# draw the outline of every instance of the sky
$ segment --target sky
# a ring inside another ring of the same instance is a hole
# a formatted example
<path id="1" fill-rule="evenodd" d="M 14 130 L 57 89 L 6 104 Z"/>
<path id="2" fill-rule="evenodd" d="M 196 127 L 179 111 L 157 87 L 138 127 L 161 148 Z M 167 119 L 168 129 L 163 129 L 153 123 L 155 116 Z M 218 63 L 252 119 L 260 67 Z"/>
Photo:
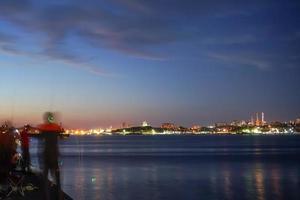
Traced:
<path id="1" fill-rule="evenodd" d="M 75 128 L 118 127 L 124 122 L 128 124 L 137 125 L 145 120 L 158 127 L 162 122 L 172 122 L 179 125 L 188 126 L 196 124 L 204 125 L 241 119 L 248 120 L 258 112 L 265 112 L 266 121 L 285 121 L 292 120 L 300 116 L 300 2 L 288 0 L 269 1 L 263 0 L 242 1 L 238 0 L 219 1 L 215 0 L 112 0 L 108 1 L 84 0 L 0 0 L 0 121 L 10 120 L 17 125 L 27 123 L 35 124 L 41 122 L 44 111 L 58 111 L 64 127 Z"/>

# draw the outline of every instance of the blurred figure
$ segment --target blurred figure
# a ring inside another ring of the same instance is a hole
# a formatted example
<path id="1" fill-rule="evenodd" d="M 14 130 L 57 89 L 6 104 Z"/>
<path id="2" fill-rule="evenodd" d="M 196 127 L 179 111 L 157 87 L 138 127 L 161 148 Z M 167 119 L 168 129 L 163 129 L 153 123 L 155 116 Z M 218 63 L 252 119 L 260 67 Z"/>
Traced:
<path id="1" fill-rule="evenodd" d="M 17 160 L 18 155 L 16 150 L 17 148 L 17 143 L 16 141 L 17 137 L 17 133 L 14 128 L 4 127 L 6 128 L 1 128 L 0 137 L 0 185 L 7 182 L 7 178 L 9 174 L 9 173 L 15 166 L 18 159 Z"/>
<path id="2" fill-rule="evenodd" d="M 29 145 L 29 136 L 28 132 L 30 127 L 29 125 L 25 125 L 23 129 L 20 134 L 21 136 L 21 145 L 23 161 L 22 166 L 23 171 L 31 172 L 30 166 L 30 162 Z"/>
<path id="3" fill-rule="evenodd" d="M 15 155 L 16 151 L 16 146 L 15 141 L 12 135 L 11 135 L 7 132 L 1 132 L 0 135 L 0 182 L 2 182 L 8 175 L 9 169 L 10 169 L 12 165 L 13 157 Z"/>
<path id="4" fill-rule="evenodd" d="M 51 175 L 54 179 L 56 183 L 57 189 L 57 191 L 55 195 L 55 199 L 62 199 L 61 185 L 60 180 L 60 172 L 58 162 L 59 151 L 58 148 L 58 140 L 59 134 L 63 131 L 62 127 L 55 123 L 55 121 L 53 113 L 48 112 L 44 114 L 44 123 L 38 126 L 41 136 L 44 140 L 43 156 L 43 174 L 45 187 L 45 191 L 46 199 L 50 199 L 49 192 L 48 173 L 50 172 Z"/>
<path id="5" fill-rule="evenodd" d="M 38 165 L 40 170 L 43 171 L 44 167 L 44 158 L 43 160 L 44 156 L 44 137 L 43 139 L 42 135 L 38 135 L 40 136 L 36 138 L 37 144 L 37 157 Z"/>

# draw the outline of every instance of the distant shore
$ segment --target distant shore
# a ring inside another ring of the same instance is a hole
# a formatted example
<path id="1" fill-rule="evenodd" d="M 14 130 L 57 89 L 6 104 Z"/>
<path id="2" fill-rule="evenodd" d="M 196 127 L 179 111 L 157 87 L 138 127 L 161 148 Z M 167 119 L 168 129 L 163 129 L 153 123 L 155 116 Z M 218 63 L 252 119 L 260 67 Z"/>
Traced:
<path id="1" fill-rule="evenodd" d="M 299 132 L 296 132 L 292 133 L 175 133 L 166 134 L 164 133 L 149 134 L 139 133 L 129 133 L 125 134 L 119 133 L 110 134 L 112 133 L 96 134 L 71 134 L 73 133 L 64 136 L 62 137 L 77 136 L 275 136 L 273 135 L 279 136 L 283 136 L 300 135 L 300 133 Z"/>

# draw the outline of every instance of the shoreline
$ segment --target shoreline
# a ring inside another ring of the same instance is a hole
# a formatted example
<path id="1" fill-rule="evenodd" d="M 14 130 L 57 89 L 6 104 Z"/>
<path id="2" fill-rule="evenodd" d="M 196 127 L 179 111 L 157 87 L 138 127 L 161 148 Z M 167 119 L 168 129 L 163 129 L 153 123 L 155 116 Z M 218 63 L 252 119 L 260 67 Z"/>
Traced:
<path id="1" fill-rule="evenodd" d="M 103 137 L 110 136 L 117 136 L 115 137 L 124 136 L 296 136 L 298 135 L 299 137 L 300 133 L 298 132 L 294 132 L 296 133 L 188 133 L 170 134 L 149 134 L 137 133 L 119 134 L 113 133 L 115 134 L 82 134 L 84 135 L 76 134 L 70 134 L 66 137 L 77 136 L 99 136 Z"/>

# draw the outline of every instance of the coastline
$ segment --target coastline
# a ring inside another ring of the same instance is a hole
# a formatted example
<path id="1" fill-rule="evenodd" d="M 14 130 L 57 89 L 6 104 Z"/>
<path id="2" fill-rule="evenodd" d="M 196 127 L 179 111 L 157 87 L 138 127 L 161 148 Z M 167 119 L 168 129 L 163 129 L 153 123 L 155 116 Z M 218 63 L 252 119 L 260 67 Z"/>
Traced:
<path id="1" fill-rule="evenodd" d="M 63 137 L 80 136 L 99 136 L 103 137 L 108 136 L 114 136 L 118 137 L 127 136 L 169 136 L 293 136 L 300 135 L 300 133 L 299 132 L 295 132 L 293 133 L 167 133 L 169 134 L 161 133 L 152 134 L 136 133 L 129 133 L 125 134 L 119 133 L 109 134 L 73 134 L 71 133 Z"/>

